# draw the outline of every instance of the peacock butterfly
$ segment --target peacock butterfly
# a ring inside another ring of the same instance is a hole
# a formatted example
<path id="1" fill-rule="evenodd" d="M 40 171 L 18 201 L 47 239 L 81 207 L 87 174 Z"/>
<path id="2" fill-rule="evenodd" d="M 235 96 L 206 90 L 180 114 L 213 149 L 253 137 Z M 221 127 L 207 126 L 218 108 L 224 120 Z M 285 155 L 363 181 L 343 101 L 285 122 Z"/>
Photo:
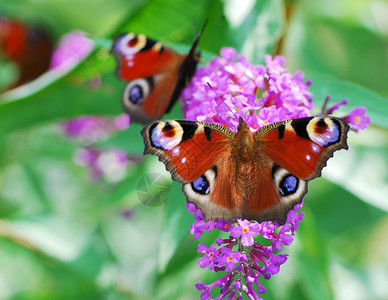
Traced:
<path id="1" fill-rule="evenodd" d="M 317 116 L 283 121 L 267 125 L 252 134 L 247 124 L 240 117 L 237 134 L 223 126 L 209 123 L 180 120 L 167 120 L 157 121 L 145 127 L 142 131 L 145 147 L 144 154 L 155 154 L 165 164 L 173 179 L 183 184 L 183 189 L 188 201 L 193 203 L 203 212 L 204 220 L 217 219 L 225 219 L 229 220 L 237 218 L 251 219 L 259 221 L 270 220 L 278 220 L 284 224 L 288 212 L 295 204 L 299 203 L 307 192 L 307 182 L 321 175 L 321 171 L 335 150 L 348 148 L 346 141 L 349 125 L 341 119 L 329 116 Z"/>
<path id="2" fill-rule="evenodd" d="M 44 29 L 35 25 L 24 23 L 20 21 L 2 16 L 0 14 L 0 51 L 2 55 L 16 64 L 19 70 L 19 78 L 8 88 L 13 88 L 28 82 L 36 78 L 48 70 L 50 63 L 52 53 L 54 48 L 54 44 L 51 37 L 48 32 Z"/>
<path id="3" fill-rule="evenodd" d="M 177 100 L 183 88 L 188 84 L 195 72 L 197 64 L 200 58 L 200 53 L 196 51 L 196 47 L 206 23 L 205 23 L 194 42 L 188 54 L 179 54 L 172 49 L 166 46 L 161 43 L 151 39 L 142 34 L 129 33 L 120 35 L 115 38 L 111 51 L 114 55 L 117 61 L 117 75 L 121 80 L 128 81 L 123 94 L 122 101 L 124 109 L 130 116 L 132 121 L 145 124 L 158 119 L 165 113 L 169 112 L 174 104 Z"/>

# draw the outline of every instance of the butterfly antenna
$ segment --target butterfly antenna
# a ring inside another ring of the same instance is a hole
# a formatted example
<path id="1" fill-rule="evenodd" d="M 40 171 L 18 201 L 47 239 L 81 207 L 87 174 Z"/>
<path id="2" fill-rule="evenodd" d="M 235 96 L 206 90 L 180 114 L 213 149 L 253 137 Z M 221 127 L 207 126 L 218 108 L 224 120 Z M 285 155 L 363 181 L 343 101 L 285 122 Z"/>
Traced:
<path id="1" fill-rule="evenodd" d="M 326 115 L 328 113 L 327 106 L 330 99 L 330 97 L 328 94 L 325 98 L 323 105 L 321 109 L 321 113 L 322 115 Z"/>
<path id="2" fill-rule="evenodd" d="M 209 87 L 216 95 L 222 102 L 231 112 L 237 120 L 239 120 L 239 116 L 238 118 L 237 116 L 234 112 L 225 102 L 222 98 L 213 88 L 208 81 L 207 84 Z"/>

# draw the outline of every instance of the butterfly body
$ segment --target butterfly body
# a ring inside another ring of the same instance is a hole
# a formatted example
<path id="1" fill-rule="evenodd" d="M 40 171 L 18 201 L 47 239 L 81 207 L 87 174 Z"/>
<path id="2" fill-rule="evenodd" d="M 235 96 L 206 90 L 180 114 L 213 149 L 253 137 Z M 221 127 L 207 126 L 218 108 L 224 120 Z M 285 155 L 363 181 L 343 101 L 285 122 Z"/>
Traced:
<path id="1" fill-rule="evenodd" d="M 180 54 L 159 42 L 151 39 L 142 34 L 129 33 L 120 35 L 115 40 L 112 49 L 117 61 L 117 76 L 122 80 L 128 82 L 124 91 L 122 101 L 124 108 L 131 118 L 131 121 L 142 123 L 148 123 L 159 118 L 165 113 L 169 112 L 172 107 L 177 100 L 182 90 L 188 83 L 194 74 L 199 58 L 199 53 L 195 50 L 199 41 L 200 33 L 194 42 L 188 54 Z"/>
<path id="2" fill-rule="evenodd" d="M 142 132 L 145 143 L 145 153 L 156 154 L 166 165 L 167 170 L 171 172 L 173 179 L 181 182 L 188 201 L 193 203 L 203 212 L 204 220 L 241 218 L 259 220 L 278 220 L 285 223 L 287 213 L 296 203 L 300 202 L 307 191 L 307 181 L 319 176 L 329 157 L 338 149 L 347 149 L 346 138 L 349 127 L 343 120 L 332 117 L 309 117 L 270 124 L 253 133 L 240 117 L 237 134 L 222 126 L 208 123 L 176 120 L 158 121 L 144 128 Z"/>

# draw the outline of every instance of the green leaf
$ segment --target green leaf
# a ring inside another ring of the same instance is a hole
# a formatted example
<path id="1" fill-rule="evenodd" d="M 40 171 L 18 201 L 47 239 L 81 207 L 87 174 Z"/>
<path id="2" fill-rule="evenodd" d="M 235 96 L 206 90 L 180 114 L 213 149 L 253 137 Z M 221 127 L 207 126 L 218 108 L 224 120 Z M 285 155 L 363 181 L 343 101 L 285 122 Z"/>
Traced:
<path id="1" fill-rule="evenodd" d="M 345 13 L 341 15 L 336 8 L 327 6 L 321 1 L 321 7 L 311 10 L 309 6 L 300 7 L 293 19 L 287 35 L 286 50 L 287 63 L 293 70 L 298 69 L 310 74 L 331 76 L 363 85 L 386 96 L 388 93 L 386 81 L 388 74 L 388 61 L 386 55 L 386 42 L 383 34 L 379 35 L 377 27 L 371 26 L 366 26 L 361 17 L 353 19 L 347 7 Z M 365 7 L 371 10 L 368 12 L 361 8 L 353 6 L 349 8 L 365 13 L 373 12 L 371 7 L 364 2 Z M 331 8 L 334 12 L 328 13 Z"/>
<path id="2" fill-rule="evenodd" d="M 245 54 L 251 63 L 263 63 L 266 54 L 274 54 L 275 47 L 281 36 L 283 25 L 283 21 L 284 17 L 283 13 L 284 9 L 283 5 L 283 1 L 277 0 L 265 0 L 263 1 L 256 1 L 254 5 L 237 29 L 232 32 L 232 36 L 229 37 L 233 41 L 233 45 L 240 53 L 240 51 Z"/>
<path id="3" fill-rule="evenodd" d="M 388 99 L 383 97 L 368 89 L 359 85 L 352 83 L 328 78 L 316 77 L 311 77 L 313 83 L 309 89 L 313 94 L 315 107 L 319 110 L 322 106 L 323 102 L 327 95 L 330 95 L 331 99 L 331 103 L 337 102 L 345 98 L 350 103 L 345 107 L 349 110 L 355 106 L 365 106 L 367 109 L 367 115 L 371 117 L 371 123 L 388 128 Z"/>
<path id="4" fill-rule="evenodd" d="M 86 82 L 79 84 L 74 84 L 70 82 L 69 78 L 64 78 L 48 86 L 32 95 L 4 103 L 0 107 L 0 131 L 8 133 L 13 130 L 35 126 L 44 122 L 50 122 L 85 114 L 117 114 L 122 112 L 120 102 L 113 99 L 121 99 L 122 85 L 114 76 L 113 73 L 102 77 L 103 85 L 98 89 L 94 89 Z"/>
<path id="5" fill-rule="evenodd" d="M 181 190 L 181 183 L 173 182 L 171 189 L 171 195 L 168 200 L 164 212 L 164 219 L 161 236 L 158 267 L 160 272 L 164 272 L 169 262 L 172 258 L 179 245 L 183 239 L 189 232 L 189 228 L 193 222 L 193 216 L 186 208 L 186 200 L 184 195 Z"/>
<path id="6" fill-rule="evenodd" d="M 333 299 L 333 293 L 331 287 L 329 276 L 329 262 L 327 250 L 323 236 L 318 233 L 316 225 L 314 222 L 313 218 L 309 218 L 305 217 L 297 233 L 299 239 L 301 240 L 302 250 L 298 252 L 298 266 L 299 270 L 298 274 L 300 277 L 300 286 L 305 294 L 307 299 Z"/>
<path id="7" fill-rule="evenodd" d="M 188 0 L 177 1 L 173 0 L 155 0 L 145 2 L 144 5 L 135 10 L 128 11 L 128 15 L 126 16 L 122 25 L 118 28 L 117 33 L 122 32 L 133 32 L 145 34 L 152 38 L 160 40 L 179 41 L 185 40 L 196 35 L 197 30 L 194 30 L 194 27 L 199 29 L 205 21 L 204 15 L 209 2 L 209 0 L 200 0 L 195 2 Z"/>

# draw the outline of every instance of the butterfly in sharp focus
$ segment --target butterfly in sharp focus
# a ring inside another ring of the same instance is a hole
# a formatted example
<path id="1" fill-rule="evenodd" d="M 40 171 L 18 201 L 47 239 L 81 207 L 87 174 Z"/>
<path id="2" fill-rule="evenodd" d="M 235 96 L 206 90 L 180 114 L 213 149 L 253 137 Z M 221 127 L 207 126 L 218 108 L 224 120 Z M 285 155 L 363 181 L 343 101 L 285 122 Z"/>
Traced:
<path id="1" fill-rule="evenodd" d="M 51 57 L 54 48 L 54 44 L 52 39 L 48 32 L 43 28 L 32 24 L 24 23 L 15 19 L 7 18 L 0 15 L 0 52 L 3 56 L 12 61 L 16 64 L 19 70 L 19 76 L 15 82 L 8 89 L 16 87 L 33 80 L 48 70 L 50 65 Z"/>
<path id="2" fill-rule="evenodd" d="M 145 124 L 158 119 L 164 114 L 169 112 L 177 100 L 182 90 L 190 81 L 195 72 L 198 63 L 200 59 L 200 54 L 196 49 L 198 43 L 203 30 L 207 23 L 205 23 L 194 42 L 188 54 L 180 54 L 159 42 L 151 39 L 142 34 L 137 34 L 131 33 L 119 35 L 115 40 L 111 51 L 116 58 L 118 66 L 117 69 L 117 75 L 121 80 L 128 81 L 122 97 L 122 102 L 125 110 L 130 116 L 132 121 Z"/>
<path id="3" fill-rule="evenodd" d="M 165 120 L 157 121 L 145 127 L 142 131 L 145 147 L 144 154 L 155 154 L 165 164 L 173 179 L 183 184 L 183 189 L 188 201 L 194 203 L 202 212 L 205 220 L 218 219 L 230 220 L 240 218 L 260 221 L 269 220 L 278 220 L 282 223 L 286 222 L 287 212 L 300 202 L 307 191 L 307 182 L 321 175 L 321 171 L 335 150 L 348 149 L 346 141 L 349 125 L 341 119 L 330 116 L 316 116 L 271 123 L 252 134 L 247 124 L 240 117 L 237 134 L 223 126 L 209 123 L 181 120 Z"/>

